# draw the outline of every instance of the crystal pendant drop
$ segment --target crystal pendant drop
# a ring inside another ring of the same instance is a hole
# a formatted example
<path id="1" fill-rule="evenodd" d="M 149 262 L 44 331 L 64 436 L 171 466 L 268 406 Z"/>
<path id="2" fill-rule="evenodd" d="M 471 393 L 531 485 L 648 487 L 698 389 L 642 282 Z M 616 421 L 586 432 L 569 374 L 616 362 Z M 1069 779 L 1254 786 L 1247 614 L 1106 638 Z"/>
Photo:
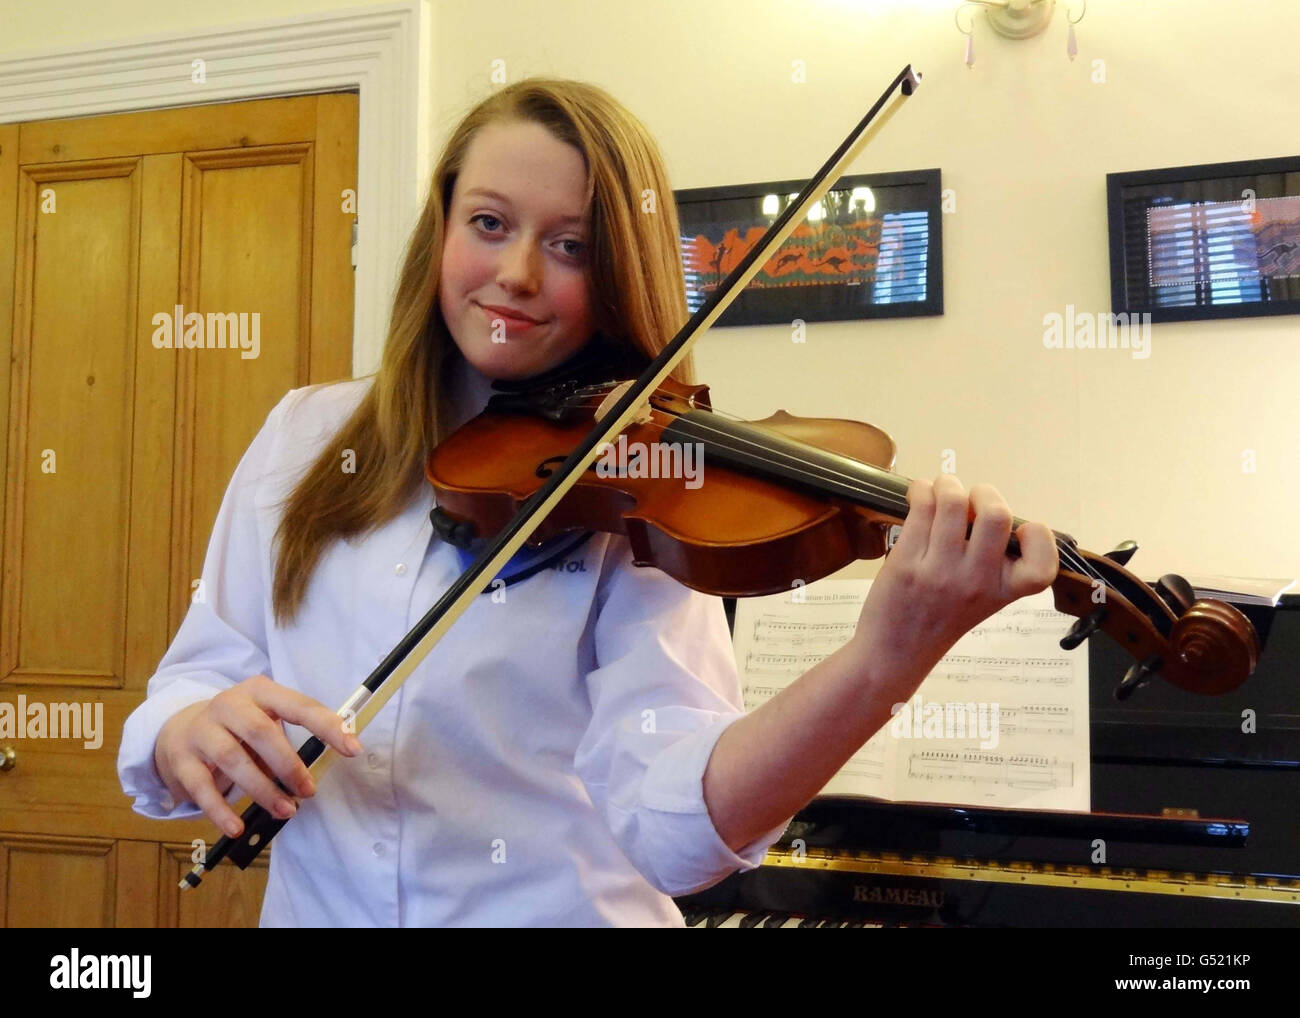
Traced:
<path id="1" fill-rule="evenodd" d="M 967 38 L 965 53 L 965 63 L 968 68 L 972 67 L 974 62 L 974 58 L 973 35 L 968 35 Z"/>
<path id="2" fill-rule="evenodd" d="M 1068 33 L 1067 52 L 1070 60 L 1074 60 L 1077 55 L 1078 50 L 1074 27 L 1071 23 Z"/>

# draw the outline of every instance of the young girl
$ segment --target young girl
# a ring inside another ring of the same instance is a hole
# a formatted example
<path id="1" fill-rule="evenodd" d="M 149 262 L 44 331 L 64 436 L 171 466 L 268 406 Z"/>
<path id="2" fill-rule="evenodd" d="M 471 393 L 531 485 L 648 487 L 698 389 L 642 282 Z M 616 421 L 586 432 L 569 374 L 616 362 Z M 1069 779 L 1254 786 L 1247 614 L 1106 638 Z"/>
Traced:
<path id="1" fill-rule="evenodd" d="M 274 408 L 234 473 L 214 527 L 203 571 L 205 598 L 194 602 L 123 736 L 118 773 L 138 812 L 154 818 L 205 815 L 234 837 L 242 828 L 229 803 L 245 793 L 280 816 L 296 816 L 275 839 L 261 919 L 263 926 L 548 925 L 683 925 L 671 899 L 758 864 L 792 817 L 880 726 L 962 634 L 1009 602 L 1042 589 L 1057 575 L 1056 545 L 1041 523 L 1020 527 L 1021 558 L 1005 557 L 1012 515 L 993 487 L 966 489 L 952 476 L 912 484 L 903 532 L 871 589 L 852 640 L 763 707 L 745 716 L 722 602 L 632 562 L 627 539 L 596 533 L 559 563 L 509 587 L 505 597 L 480 596 L 358 739 L 344 731 L 335 709 L 464 569 L 459 551 L 434 535 L 424 459 L 441 438 L 484 408 L 494 380 L 522 380 L 579 360 L 594 347 L 614 351 L 630 378 L 687 320 L 675 205 L 656 145 L 640 122 L 601 89 L 569 81 L 531 79 L 498 91 L 466 116 L 447 144 L 404 261 L 380 371 L 372 378 L 293 390 Z M 316 788 L 294 750 L 312 732 L 346 756 Z M 297 793 L 296 804 L 277 790 L 268 773 Z M 658 211 L 642 212 L 645 189 L 655 194 Z"/>

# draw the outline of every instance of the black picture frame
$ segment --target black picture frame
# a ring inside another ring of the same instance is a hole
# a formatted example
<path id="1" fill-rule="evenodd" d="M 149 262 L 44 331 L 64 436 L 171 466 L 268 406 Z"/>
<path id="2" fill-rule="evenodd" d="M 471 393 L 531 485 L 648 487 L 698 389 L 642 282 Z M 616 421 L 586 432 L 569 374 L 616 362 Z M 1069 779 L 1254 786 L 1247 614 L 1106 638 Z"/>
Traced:
<path id="1" fill-rule="evenodd" d="M 714 326 L 778 324 L 939 315 L 943 314 L 941 171 L 932 169 L 843 176 L 827 194 L 825 221 L 811 227 L 805 219 L 721 316 Z M 683 268 L 686 272 L 688 307 L 693 313 L 748 249 L 744 240 L 755 241 L 807 182 L 800 179 L 673 191 L 681 222 Z M 857 208 L 851 194 L 856 188 L 870 188 L 874 209 Z M 763 200 L 775 196 L 777 212 L 763 213 Z M 716 251 L 730 237 L 733 241 L 719 260 Z M 888 278 L 879 270 L 887 258 Z"/>
<path id="2" fill-rule="evenodd" d="M 1223 319 L 1300 313 L 1300 156 L 1107 174 L 1107 193 L 1112 313 L 1149 314 L 1151 323 Z M 1163 220 L 1153 223 L 1153 211 Z"/>

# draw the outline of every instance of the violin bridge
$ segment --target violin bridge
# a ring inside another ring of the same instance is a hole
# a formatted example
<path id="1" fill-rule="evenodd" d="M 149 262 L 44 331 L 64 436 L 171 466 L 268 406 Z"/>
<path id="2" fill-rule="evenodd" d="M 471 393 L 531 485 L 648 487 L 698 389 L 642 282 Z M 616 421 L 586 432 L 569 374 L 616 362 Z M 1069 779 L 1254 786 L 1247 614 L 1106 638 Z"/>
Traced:
<path id="1" fill-rule="evenodd" d="M 595 413 L 595 420 L 599 421 L 604 418 L 609 411 L 633 385 L 636 380 L 632 379 L 626 381 L 615 387 L 601 403 Z M 652 421 L 652 410 L 647 400 L 638 410 L 638 415 L 633 424 L 646 424 Z"/>

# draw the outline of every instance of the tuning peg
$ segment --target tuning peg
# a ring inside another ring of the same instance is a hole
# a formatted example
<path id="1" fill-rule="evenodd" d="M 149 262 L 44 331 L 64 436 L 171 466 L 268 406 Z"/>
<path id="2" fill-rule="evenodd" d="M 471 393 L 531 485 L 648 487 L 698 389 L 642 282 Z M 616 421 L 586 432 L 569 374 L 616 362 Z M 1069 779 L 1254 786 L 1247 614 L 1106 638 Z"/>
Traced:
<path id="1" fill-rule="evenodd" d="M 1127 540 L 1120 543 L 1116 548 L 1111 551 L 1106 553 L 1104 557 L 1122 566 L 1127 564 L 1139 548 L 1137 544 L 1134 540 Z"/>
<path id="2" fill-rule="evenodd" d="M 1107 614 L 1106 606 L 1101 606 L 1087 616 L 1077 619 L 1065 636 L 1061 638 L 1059 645 L 1065 650 L 1073 650 L 1081 644 L 1098 630 L 1104 622 Z"/>
<path id="3" fill-rule="evenodd" d="M 1131 666 L 1115 691 L 1116 700 L 1124 701 L 1134 692 L 1148 681 L 1163 666 L 1160 656 L 1154 655 L 1142 661 Z"/>
<path id="4" fill-rule="evenodd" d="M 1157 581 L 1154 588 L 1157 593 L 1176 615 L 1180 617 L 1190 609 L 1195 600 L 1195 595 L 1193 589 L 1187 580 L 1176 574 L 1166 574 Z"/>

